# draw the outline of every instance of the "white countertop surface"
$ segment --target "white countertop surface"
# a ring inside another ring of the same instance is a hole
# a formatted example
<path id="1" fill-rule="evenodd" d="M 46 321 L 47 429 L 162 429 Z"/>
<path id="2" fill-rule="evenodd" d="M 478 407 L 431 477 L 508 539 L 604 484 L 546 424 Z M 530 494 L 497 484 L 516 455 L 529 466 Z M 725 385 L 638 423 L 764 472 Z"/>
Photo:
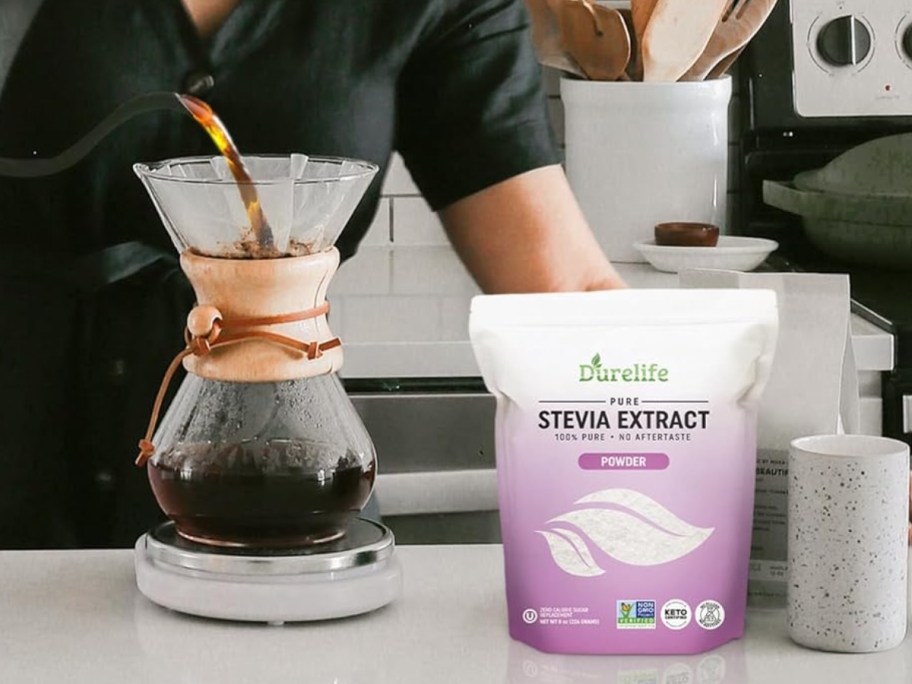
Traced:
<path id="1" fill-rule="evenodd" d="M 908 684 L 912 679 L 912 636 L 893 651 L 867 655 L 828 654 L 802 649 L 787 640 L 783 611 L 749 612 L 747 637 L 706 654 L 694 656 L 560 656 L 544 654 L 510 639 L 506 629 L 501 547 L 497 546 L 452 546 L 448 547 L 402 547 L 397 551 L 405 572 L 405 592 L 394 604 L 373 614 L 339 621 L 276 627 L 205 620 L 178 615 L 148 603 L 135 588 L 132 551 L 88 551 L 0 552 L 0 681 L 12 683 L 65 682 L 69 684 L 141 683 L 194 684 L 242 682 L 360 683 L 537 682 L 544 684 L 609 683 L 614 684 L 837 684 L 848 683 Z"/>

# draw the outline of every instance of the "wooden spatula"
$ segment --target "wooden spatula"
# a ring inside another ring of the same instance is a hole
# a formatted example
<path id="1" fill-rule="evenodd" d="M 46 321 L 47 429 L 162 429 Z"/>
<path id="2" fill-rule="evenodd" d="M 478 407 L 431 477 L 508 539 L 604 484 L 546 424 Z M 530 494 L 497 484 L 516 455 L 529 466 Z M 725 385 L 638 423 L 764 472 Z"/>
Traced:
<path id="1" fill-rule="evenodd" d="M 670 82 L 677 81 L 694 63 L 704 51 L 722 15 L 731 0 L 659 0 L 647 24 L 641 45 L 644 65 L 644 81 L 659 81 Z"/>
<path id="2" fill-rule="evenodd" d="M 743 49 L 764 23 L 776 4 L 776 0 L 729 0 L 728 5 L 702 54 L 683 76 L 680 80 L 704 80 L 719 62 L 728 56 Z"/>
<path id="3" fill-rule="evenodd" d="M 635 39 L 637 47 L 632 57 L 633 65 L 632 72 L 637 80 L 641 80 L 643 71 L 642 48 L 642 42 L 646 27 L 655 7 L 657 0 L 630 0 L 631 4 L 630 10 Z"/>
<path id="4" fill-rule="evenodd" d="M 591 80 L 612 81 L 624 75 L 630 56 L 630 38 L 624 19 L 617 10 L 588 2 L 587 0 L 563 0 L 558 7 L 558 21 L 563 42 L 569 54 Z"/>
<path id="5" fill-rule="evenodd" d="M 743 51 L 744 47 L 742 47 L 726 56 L 715 65 L 706 77 L 706 80 L 710 80 L 720 78 L 726 74 Z"/>

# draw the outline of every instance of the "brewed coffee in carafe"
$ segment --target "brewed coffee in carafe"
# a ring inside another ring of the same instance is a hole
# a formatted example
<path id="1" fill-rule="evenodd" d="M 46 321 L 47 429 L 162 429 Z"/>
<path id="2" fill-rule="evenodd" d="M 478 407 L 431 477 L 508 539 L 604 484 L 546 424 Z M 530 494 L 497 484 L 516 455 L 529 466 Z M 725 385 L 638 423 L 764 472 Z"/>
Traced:
<path id="1" fill-rule="evenodd" d="M 351 516 L 361 510 L 371 493 L 376 465 L 371 442 L 334 374 L 277 383 L 235 383 L 206 380 L 190 375 L 181 389 L 177 400 L 192 408 L 167 417 L 156 440 L 168 447 L 158 447 L 149 464 L 149 477 L 157 500 L 183 536 L 199 542 L 232 545 L 266 545 L 293 546 L 332 540 L 342 536 Z"/>

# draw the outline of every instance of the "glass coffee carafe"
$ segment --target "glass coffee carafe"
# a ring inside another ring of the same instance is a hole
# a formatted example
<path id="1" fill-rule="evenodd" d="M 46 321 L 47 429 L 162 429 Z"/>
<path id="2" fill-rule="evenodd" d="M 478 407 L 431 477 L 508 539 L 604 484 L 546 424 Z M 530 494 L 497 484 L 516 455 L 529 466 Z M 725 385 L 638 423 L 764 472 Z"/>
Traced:
<path id="1" fill-rule="evenodd" d="M 373 164 L 353 160 L 294 155 L 244 158 L 253 182 L 240 190 L 224 157 L 178 159 L 135 166 L 181 256 L 181 264 L 196 292 L 197 304 L 188 317 L 185 348 L 166 375 L 160 398 L 172 373 L 181 362 L 188 373 L 158 428 L 141 442 L 140 464 L 147 463 L 149 478 L 159 504 L 185 538 L 203 544 L 268 548 L 308 546 L 338 539 L 369 498 L 377 470 L 373 443 L 336 375 L 342 363 L 342 346 L 328 326 L 325 293 L 340 260 L 334 243 L 378 170 Z"/>

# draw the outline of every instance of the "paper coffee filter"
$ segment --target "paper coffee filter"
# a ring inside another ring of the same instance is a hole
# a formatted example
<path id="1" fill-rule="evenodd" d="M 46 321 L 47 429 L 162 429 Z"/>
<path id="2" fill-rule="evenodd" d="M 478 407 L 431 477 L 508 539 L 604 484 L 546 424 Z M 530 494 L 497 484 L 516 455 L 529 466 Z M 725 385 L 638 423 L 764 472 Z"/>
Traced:
<path id="1" fill-rule="evenodd" d="M 295 256 L 324 251 L 333 245 L 358 205 L 377 171 L 377 166 L 368 162 L 337 158 L 319 158 L 298 154 L 283 156 L 261 156 L 243 157 L 252 178 L 263 213 L 272 232 L 274 249 L 270 256 Z M 169 160 L 153 164 L 137 164 L 134 168 L 150 194 L 178 252 L 192 249 L 204 255 L 228 258 L 250 258 L 257 253 L 249 248 L 254 240 L 245 205 L 225 159 L 219 156 Z"/>

